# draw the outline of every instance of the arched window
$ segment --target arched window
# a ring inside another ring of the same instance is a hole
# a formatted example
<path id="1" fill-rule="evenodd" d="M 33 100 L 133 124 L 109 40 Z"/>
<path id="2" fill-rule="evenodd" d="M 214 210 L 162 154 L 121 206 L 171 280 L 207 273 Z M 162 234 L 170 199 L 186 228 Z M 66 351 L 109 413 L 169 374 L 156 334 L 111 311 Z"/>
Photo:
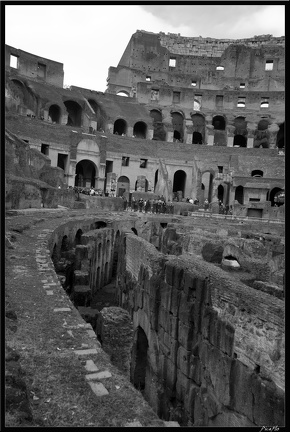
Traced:
<path id="1" fill-rule="evenodd" d="M 166 139 L 166 132 L 164 126 L 162 122 L 162 115 L 160 111 L 155 109 L 150 111 L 150 116 L 152 117 L 153 121 L 153 127 L 154 129 L 153 134 L 153 138 L 151 139 L 156 140 L 165 141 Z"/>
<path id="2" fill-rule="evenodd" d="M 147 130 L 147 126 L 145 122 L 140 121 L 136 123 L 135 124 L 133 130 L 133 135 L 137 138 L 141 138 L 145 139 L 146 138 Z"/>
<path id="3" fill-rule="evenodd" d="M 263 177 L 263 171 L 259 170 L 254 170 L 251 172 L 251 176 L 254 177 Z"/>
<path id="4" fill-rule="evenodd" d="M 202 144 L 203 140 L 202 138 L 202 134 L 199 132 L 193 132 L 192 139 L 192 143 L 195 144 Z"/>
<path id="5" fill-rule="evenodd" d="M 60 119 L 61 111 L 59 106 L 55 104 L 54 104 L 50 106 L 49 111 L 49 116 L 51 119 L 52 123 L 60 124 Z"/>
<path id="6" fill-rule="evenodd" d="M 95 187 L 96 168 L 94 164 L 89 160 L 83 160 L 79 162 L 78 162 L 76 166 L 75 186 L 84 187 Z"/>
<path id="7" fill-rule="evenodd" d="M 212 124 L 214 127 L 214 129 L 219 130 L 225 130 L 225 126 L 226 126 L 224 117 L 222 116 L 216 116 L 214 117 L 213 118 Z"/>
<path id="8" fill-rule="evenodd" d="M 64 104 L 66 108 L 68 113 L 68 117 L 67 124 L 69 126 L 81 127 L 82 117 L 82 108 L 77 102 L 70 100 L 64 102 Z"/>
<path id="9" fill-rule="evenodd" d="M 241 204 L 243 204 L 244 196 L 244 190 L 243 186 L 238 186 L 237 188 L 236 186 L 235 195 L 235 200 L 236 200 Z"/>
<path id="10" fill-rule="evenodd" d="M 119 135 L 126 134 L 127 130 L 127 124 L 125 120 L 121 119 L 117 119 L 114 124 L 113 134 Z"/>
<path id="11" fill-rule="evenodd" d="M 173 192 L 182 192 L 182 199 L 184 196 L 186 184 L 186 174 L 183 170 L 179 170 L 175 172 L 173 182 Z"/>
<path id="12" fill-rule="evenodd" d="M 132 353 L 132 361 L 131 376 L 131 380 L 135 388 L 136 388 L 141 392 L 145 390 L 146 381 L 147 363 L 148 340 L 144 331 L 140 326 L 138 326 L 134 338 Z"/>
<path id="13" fill-rule="evenodd" d="M 118 179 L 117 184 L 117 196 L 119 197 L 123 196 L 124 193 L 130 191 L 130 182 L 128 177 L 124 176 L 120 176 Z"/>
<path id="14" fill-rule="evenodd" d="M 129 93 L 125 91 L 121 91 L 117 92 L 117 94 L 118 96 L 129 97 Z"/>
<path id="15" fill-rule="evenodd" d="M 174 112 L 171 114 L 172 118 L 172 124 L 174 132 L 173 139 L 173 141 L 177 141 L 183 142 L 184 134 L 184 118 L 182 114 L 178 112 Z"/>

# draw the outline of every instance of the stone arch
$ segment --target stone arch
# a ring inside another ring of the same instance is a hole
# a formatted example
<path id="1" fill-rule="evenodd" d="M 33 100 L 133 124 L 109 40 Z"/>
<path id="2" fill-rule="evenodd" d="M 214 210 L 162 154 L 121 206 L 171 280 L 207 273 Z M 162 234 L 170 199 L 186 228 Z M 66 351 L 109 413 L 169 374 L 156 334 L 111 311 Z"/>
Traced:
<path id="1" fill-rule="evenodd" d="M 178 141 L 183 142 L 184 138 L 184 115 L 177 111 L 172 111 L 174 112 L 171 112 L 172 121 L 173 133 L 173 142 Z"/>
<path id="2" fill-rule="evenodd" d="M 98 131 L 102 130 L 105 131 L 106 127 L 106 125 L 107 117 L 105 112 L 100 106 L 94 99 L 90 98 L 89 100 L 88 98 L 88 102 L 94 111 L 96 116 L 97 122 L 97 129 Z"/>
<path id="3" fill-rule="evenodd" d="M 34 93 L 30 87 L 25 84 L 19 79 L 14 79 L 14 78 L 10 80 L 11 84 L 12 84 L 11 89 L 18 97 L 21 104 L 24 105 L 21 114 L 25 114 L 30 115 L 30 114 L 35 115 L 37 110 L 37 102 L 36 97 Z"/>
<path id="4" fill-rule="evenodd" d="M 138 326 L 135 332 L 132 351 L 131 383 L 133 383 L 134 387 L 143 392 L 145 391 L 146 379 L 146 374 L 148 363 L 148 358 L 147 358 L 149 343 L 145 332 L 140 325 Z"/>
<path id="5" fill-rule="evenodd" d="M 284 122 L 279 125 L 279 130 L 277 134 L 276 142 L 276 146 L 280 149 L 283 149 L 285 147 L 284 132 Z"/>
<path id="6" fill-rule="evenodd" d="M 201 178 L 201 182 L 204 187 L 203 192 L 203 197 L 204 201 L 206 198 L 209 202 L 209 204 L 212 200 L 213 186 L 213 182 L 214 174 L 213 172 L 208 170 L 203 172 Z"/>
<path id="7" fill-rule="evenodd" d="M 157 140 L 164 141 L 166 140 L 166 133 L 162 120 L 162 114 L 160 110 L 156 109 L 152 109 L 151 111 L 150 109 L 150 115 L 152 119 L 153 127 L 153 140 Z"/>
<path id="8" fill-rule="evenodd" d="M 147 125 L 143 121 L 139 121 L 134 124 L 133 133 L 133 135 L 137 138 L 141 138 L 145 139 L 147 134 Z"/>
<path id="9" fill-rule="evenodd" d="M 93 163 L 93 165 L 95 169 L 95 176 L 97 177 L 99 172 L 100 162 L 100 153 L 98 145 L 95 140 L 87 139 L 83 139 L 78 143 L 77 147 L 76 160 L 77 164 L 85 160 Z M 93 185 L 97 188 L 97 186 L 94 179 Z M 77 185 L 76 183 L 75 181 L 75 185 Z"/>
<path id="10" fill-rule="evenodd" d="M 92 223 L 90 227 L 90 230 L 95 230 L 103 228 L 106 228 L 107 227 L 107 223 L 103 221 L 97 221 L 93 223 Z"/>
<path id="11" fill-rule="evenodd" d="M 205 119 L 203 115 L 198 113 L 191 115 L 191 117 L 193 125 L 193 130 L 192 143 L 195 144 L 201 144 L 205 142 Z"/>
<path id="12" fill-rule="evenodd" d="M 236 200 L 241 204 L 245 203 L 244 202 L 244 187 L 240 185 L 236 187 L 235 194 L 235 200 Z"/>
<path id="13" fill-rule="evenodd" d="M 173 181 L 173 192 L 175 192 L 176 193 L 181 191 L 182 193 L 181 199 L 182 198 L 184 198 L 185 191 L 186 185 L 186 175 L 185 171 L 181 170 L 177 170 L 174 174 Z"/>
<path id="14" fill-rule="evenodd" d="M 114 134 L 119 135 L 126 134 L 127 132 L 127 122 L 123 119 L 117 119 L 114 123 L 114 127 L 113 132 Z"/>
<path id="15" fill-rule="evenodd" d="M 261 170 L 254 170 L 251 172 L 251 176 L 254 177 L 263 177 L 263 171 Z"/>
<path id="16" fill-rule="evenodd" d="M 68 115 L 67 124 L 68 126 L 81 127 L 82 125 L 82 108 L 78 102 L 72 100 L 63 101 L 66 108 Z"/>
<path id="17" fill-rule="evenodd" d="M 219 146 L 225 146 L 227 145 L 226 126 L 226 121 L 223 115 L 217 115 L 213 117 L 212 124 L 214 128 L 214 145 Z"/>
<path id="18" fill-rule="evenodd" d="M 119 90 L 116 94 L 117 96 L 128 97 L 129 97 L 129 93 L 125 90 Z"/>
<path id="19" fill-rule="evenodd" d="M 283 189 L 279 187 L 275 187 L 270 191 L 269 196 L 269 200 L 271 203 L 272 208 L 275 204 L 278 206 L 284 204 L 284 200 L 281 202 L 279 198 L 278 198 L 281 193 L 284 193 L 284 189 Z"/>
<path id="20" fill-rule="evenodd" d="M 51 118 L 52 123 L 59 124 L 60 124 L 61 116 L 61 108 L 56 104 L 51 104 L 49 108 L 49 113 L 48 113 L 50 118 Z"/>
<path id="21" fill-rule="evenodd" d="M 91 187 L 95 187 L 95 177 L 97 176 L 98 170 L 96 166 L 92 161 L 85 159 L 84 159 L 79 162 L 76 165 L 75 186 L 90 188 Z"/>
<path id="22" fill-rule="evenodd" d="M 120 176 L 118 179 L 117 184 L 117 197 L 124 196 L 122 195 L 126 192 L 130 192 L 130 181 L 128 177 L 124 176 Z"/>

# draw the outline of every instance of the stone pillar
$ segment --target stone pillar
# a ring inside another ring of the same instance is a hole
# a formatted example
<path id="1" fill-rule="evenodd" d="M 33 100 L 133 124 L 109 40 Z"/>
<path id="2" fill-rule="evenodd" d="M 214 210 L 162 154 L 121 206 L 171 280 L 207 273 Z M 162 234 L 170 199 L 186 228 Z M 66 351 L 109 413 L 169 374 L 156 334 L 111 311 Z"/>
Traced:
<path id="1" fill-rule="evenodd" d="M 207 145 L 209 146 L 213 146 L 214 144 L 214 135 L 208 135 Z"/>
<path id="2" fill-rule="evenodd" d="M 127 128 L 127 135 L 128 137 L 132 137 L 133 135 L 133 127 L 129 126 Z"/>
<path id="3" fill-rule="evenodd" d="M 186 144 L 190 144 L 191 146 L 192 142 L 192 134 L 187 134 L 186 143 Z"/>
<path id="4" fill-rule="evenodd" d="M 108 123 L 107 126 L 107 131 L 112 134 L 113 134 L 114 126 L 112 123 Z"/>
<path id="5" fill-rule="evenodd" d="M 273 123 L 268 127 L 269 135 L 269 148 L 273 149 L 274 148 L 276 147 L 277 136 L 278 130 L 279 132 L 279 127 L 277 124 Z"/>
<path id="6" fill-rule="evenodd" d="M 68 186 L 74 186 L 75 184 L 76 166 L 76 160 L 70 159 L 68 166 L 67 177 L 67 182 Z"/>
<path id="7" fill-rule="evenodd" d="M 61 117 L 61 125 L 66 125 L 68 120 L 68 116 L 67 114 L 63 114 Z"/>
<path id="8" fill-rule="evenodd" d="M 192 120 L 190 119 L 191 120 L 186 120 L 185 133 L 185 137 L 184 142 L 187 144 L 192 144 L 192 139 L 193 131 Z"/>
<path id="9" fill-rule="evenodd" d="M 227 147 L 228 146 L 229 147 L 233 147 L 234 136 L 233 138 L 233 136 L 229 136 L 228 139 Z"/>
<path id="10" fill-rule="evenodd" d="M 152 140 L 154 131 L 152 130 L 154 129 L 149 129 L 147 130 L 146 139 Z"/>
<path id="11" fill-rule="evenodd" d="M 174 132 L 172 131 L 167 130 L 166 139 L 167 142 L 173 142 L 173 136 Z"/>
<path id="12" fill-rule="evenodd" d="M 247 141 L 247 148 L 253 148 L 253 144 L 254 140 L 253 137 L 251 137 L 249 138 L 248 136 Z"/>

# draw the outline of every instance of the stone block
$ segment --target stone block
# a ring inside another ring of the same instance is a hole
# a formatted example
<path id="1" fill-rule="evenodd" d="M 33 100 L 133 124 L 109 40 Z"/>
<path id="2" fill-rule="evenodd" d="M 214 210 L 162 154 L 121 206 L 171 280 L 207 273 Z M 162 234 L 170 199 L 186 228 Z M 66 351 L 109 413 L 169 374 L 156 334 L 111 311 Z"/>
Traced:
<path id="1" fill-rule="evenodd" d="M 86 271 L 76 270 L 74 272 L 74 285 L 89 285 L 89 272 Z"/>
<path id="2" fill-rule="evenodd" d="M 173 287 L 179 290 L 182 290 L 184 286 L 184 269 L 181 267 L 176 266 L 174 267 L 173 276 Z"/>
<path id="3" fill-rule="evenodd" d="M 79 306 L 78 309 L 79 312 L 82 317 L 87 323 L 91 324 L 92 328 L 95 329 L 96 329 L 97 325 L 97 322 L 100 315 L 100 312 L 96 309 L 91 308 L 87 307 Z"/>
<path id="4" fill-rule="evenodd" d="M 160 302 L 163 308 L 170 310 L 171 302 L 171 296 L 172 286 L 165 282 L 161 282 L 160 289 Z"/>
<path id="5" fill-rule="evenodd" d="M 207 242 L 203 247 L 201 252 L 202 254 L 203 259 L 208 262 L 221 264 L 222 260 L 224 248 L 224 247 L 221 243 Z"/>
<path id="6" fill-rule="evenodd" d="M 104 396 L 109 394 L 108 390 L 105 387 L 102 383 L 88 382 L 88 383 L 90 386 L 95 395 L 99 397 Z"/>
<path id="7" fill-rule="evenodd" d="M 188 412 L 190 420 L 193 421 L 194 419 L 194 414 L 195 400 L 198 396 L 201 388 L 191 381 L 189 381 L 189 385 L 187 393 L 185 394 L 184 401 L 184 407 L 187 412 Z"/>
<path id="8" fill-rule="evenodd" d="M 166 364 L 165 377 L 166 381 L 165 382 L 166 387 L 167 387 L 172 391 L 175 389 L 177 377 L 177 367 L 175 361 L 174 363 L 168 358 L 166 358 L 165 363 Z"/>
<path id="9" fill-rule="evenodd" d="M 254 422 L 253 413 L 253 399 L 252 392 L 248 390 L 251 389 L 253 376 L 253 371 L 250 371 L 249 368 L 238 360 L 233 359 L 232 362 L 230 377 L 230 401 L 229 408 L 235 411 L 248 417 L 251 422 Z"/>
<path id="10" fill-rule="evenodd" d="M 72 294 L 73 302 L 78 306 L 82 306 L 89 307 L 92 299 L 91 288 L 87 285 L 75 285 L 73 288 Z"/>
<path id="11" fill-rule="evenodd" d="M 96 380 L 99 380 L 112 377 L 112 374 L 108 371 L 101 371 L 99 372 L 94 373 L 90 374 L 88 374 L 84 377 L 89 381 Z"/>
<path id="12" fill-rule="evenodd" d="M 189 382 L 188 376 L 184 375 L 177 367 L 177 371 L 176 390 L 176 396 L 179 401 L 184 402 L 186 394 L 188 393 L 190 381 Z"/>
<path id="13" fill-rule="evenodd" d="M 200 359 L 198 357 L 191 355 L 190 360 L 190 364 L 189 375 L 190 379 L 194 381 L 197 385 L 201 385 L 201 381 L 202 367 Z"/>
<path id="14" fill-rule="evenodd" d="M 171 302 L 170 311 L 174 316 L 178 316 L 178 313 L 180 301 L 181 291 L 177 290 L 176 288 L 172 288 L 171 295 Z"/>
<path id="15" fill-rule="evenodd" d="M 261 425 L 259 424 L 276 425 L 280 427 L 285 425 L 285 421 L 284 414 L 285 416 L 284 397 L 284 392 L 276 387 L 276 386 L 272 381 L 264 380 L 258 375 L 254 375 L 252 378 L 252 384 L 251 391 L 253 395 L 253 417 L 256 424 Z"/>
<path id="16" fill-rule="evenodd" d="M 95 372 L 99 371 L 99 369 L 95 364 L 93 361 L 94 360 L 88 359 L 90 360 L 86 360 L 86 362 L 85 369 L 89 372 Z"/>
<path id="17" fill-rule="evenodd" d="M 184 281 L 183 290 L 186 295 L 188 295 L 191 290 L 193 290 L 195 283 L 195 277 L 188 272 L 185 272 L 184 277 Z"/>
<path id="18" fill-rule="evenodd" d="M 173 263 L 168 262 L 167 264 L 166 262 L 165 275 L 165 279 L 168 284 L 172 286 L 174 285 L 174 272 L 175 264 Z"/>
<path id="19" fill-rule="evenodd" d="M 88 259 L 88 247 L 85 245 L 76 245 L 75 252 L 75 269 L 77 270 L 81 270 L 82 268 L 82 261 Z"/>
<path id="20" fill-rule="evenodd" d="M 180 345 L 177 351 L 177 368 L 184 374 L 188 377 L 189 376 L 190 366 L 190 361 L 191 351 L 187 350 L 181 346 Z"/>
<path id="21" fill-rule="evenodd" d="M 206 307 L 204 311 L 203 319 L 202 332 L 204 339 L 211 340 L 211 332 L 215 332 L 215 329 L 216 323 L 218 319 L 218 312 L 214 310 L 214 309 L 210 307 Z"/>
<path id="22" fill-rule="evenodd" d="M 189 325 L 184 324 L 181 320 L 180 322 L 179 320 L 178 341 L 186 350 L 190 350 L 193 345 L 197 340 L 195 335 L 193 323 L 189 323 Z"/>
<path id="23" fill-rule="evenodd" d="M 192 321 L 193 321 L 194 307 L 194 303 L 192 300 L 188 300 L 188 295 L 187 295 L 183 292 L 181 292 L 179 298 L 180 298 L 179 307 L 178 317 L 180 321 L 187 324 Z"/>

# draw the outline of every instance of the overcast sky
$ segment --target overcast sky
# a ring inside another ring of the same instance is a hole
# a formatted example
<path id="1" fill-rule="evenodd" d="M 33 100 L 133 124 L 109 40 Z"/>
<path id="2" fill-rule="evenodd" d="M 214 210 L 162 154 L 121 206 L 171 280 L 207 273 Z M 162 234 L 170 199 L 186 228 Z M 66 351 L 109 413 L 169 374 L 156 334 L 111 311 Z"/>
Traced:
<path id="1" fill-rule="evenodd" d="M 139 30 L 144 30 L 157 33 L 162 32 L 179 33 L 183 36 L 192 37 L 196 36 L 234 39 L 251 37 L 255 35 L 270 34 L 274 36 L 285 36 L 285 7 L 281 5 L 236 5 L 232 4 L 226 5 L 112 5 L 12 5 L 6 4 L 5 9 L 5 43 L 14 47 L 64 64 L 64 85 L 74 85 L 94 90 L 105 91 L 109 66 L 117 66 L 132 34 Z"/>

